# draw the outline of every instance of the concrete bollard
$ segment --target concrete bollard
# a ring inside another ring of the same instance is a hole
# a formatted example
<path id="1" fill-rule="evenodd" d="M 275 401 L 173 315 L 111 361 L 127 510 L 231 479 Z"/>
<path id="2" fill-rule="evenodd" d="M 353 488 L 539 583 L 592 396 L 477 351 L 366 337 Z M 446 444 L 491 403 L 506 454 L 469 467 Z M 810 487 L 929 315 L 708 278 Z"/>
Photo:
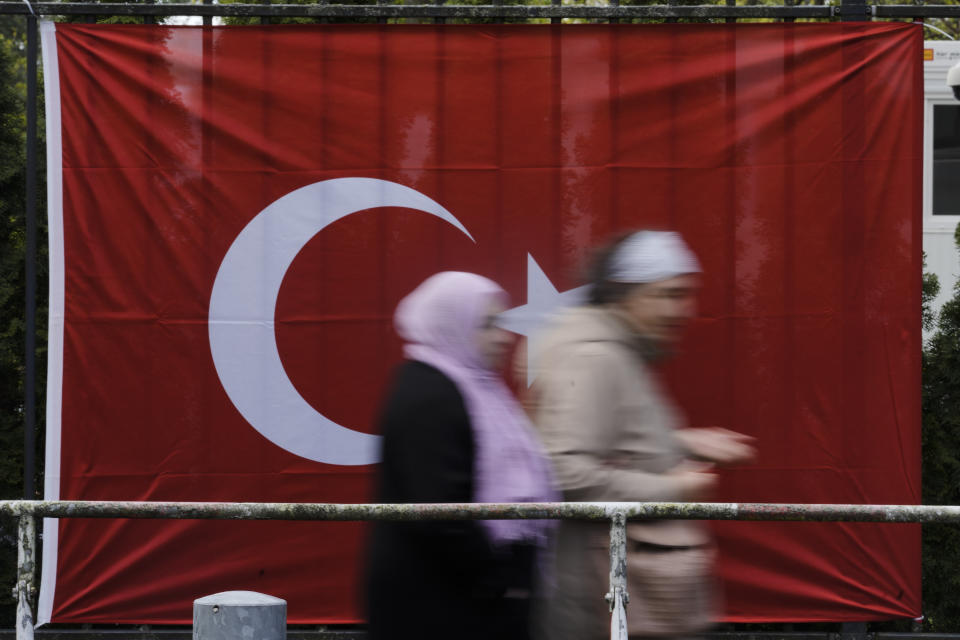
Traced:
<path id="1" fill-rule="evenodd" d="M 195 600 L 193 610 L 193 640 L 286 640 L 286 600 L 251 591 L 229 591 L 203 597 Z"/>

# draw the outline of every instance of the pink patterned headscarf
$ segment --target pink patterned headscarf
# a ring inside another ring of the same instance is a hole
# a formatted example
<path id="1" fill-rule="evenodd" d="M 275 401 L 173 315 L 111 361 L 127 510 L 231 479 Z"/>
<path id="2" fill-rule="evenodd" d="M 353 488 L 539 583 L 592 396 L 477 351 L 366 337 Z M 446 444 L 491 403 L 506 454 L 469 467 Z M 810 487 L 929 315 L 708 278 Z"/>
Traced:
<path id="1" fill-rule="evenodd" d="M 475 448 L 473 501 L 478 502 L 535 502 L 554 501 L 556 497 L 545 455 L 522 408 L 498 374 L 485 366 L 478 348 L 476 337 L 492 302 L 507 305 L 507 293 L 494 282 L 476 274 L 461 272 L 442 272 L 430 277 L 399 303 L 394 318 L 395 329 L 405 342 L 404 354 L 409 359 L 425 363 L 439 370 L 453 381 L 463 397 L 472 428 Z M 481 522 L 495 544 L 524 540 L 544 544 L 551 522 L 530 520 L 486 520 Z"/>

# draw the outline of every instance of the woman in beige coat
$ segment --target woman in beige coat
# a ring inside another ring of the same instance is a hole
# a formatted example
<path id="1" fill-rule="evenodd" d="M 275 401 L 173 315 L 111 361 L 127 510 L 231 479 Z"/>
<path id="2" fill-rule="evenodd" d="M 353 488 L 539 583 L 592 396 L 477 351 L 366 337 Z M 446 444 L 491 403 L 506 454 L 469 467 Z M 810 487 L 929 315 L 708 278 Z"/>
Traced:
<path id="1" fill-rule="evenodd" d="M 694 501 L 706 498 L 716 482 L 711 464 L 740 462 L 753 456 L 749 438 L 723 429 L 682 429 L 685 420 L 658 379 L 656 363 L 670 354 L 683 329 L 694 316 L 701 271 L 696 258 L 675 232 L 637 231 L 601 252 L 594 267 L 590 304 L 566 311 L 543 339 L 531 409 L 566 501 Z M 628 629 L 631 637 L 687 636 L 704 630 L 712 622 L 716 609 L 711 573 L 713 549 L 709 532 L 702 523 L 691 521 L 657 521 L 628 524 Z M 539 619 L 545 640 L 608 638 L 610 609 L 604 599 L 609 579 L 609 528 L 607 524 L 563 521 L 558 528 L 555 585 Z"/>

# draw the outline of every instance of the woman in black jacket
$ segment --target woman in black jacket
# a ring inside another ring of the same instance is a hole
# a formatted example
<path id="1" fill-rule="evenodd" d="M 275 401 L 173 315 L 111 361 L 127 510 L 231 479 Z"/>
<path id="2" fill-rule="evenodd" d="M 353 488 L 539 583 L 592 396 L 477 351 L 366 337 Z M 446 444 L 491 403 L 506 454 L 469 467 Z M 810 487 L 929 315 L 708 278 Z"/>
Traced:
<path id="1" fill-rule="evenodd" d="M 405 343 L 406 361 L 398 369 L 386 397 L 380 424 L 383 437 L 383 452 L 376 501 L 387 503 L 437 503 L 546 501 L 554 499 L 547 463 L 523 411 L 496 372 L 512 338 L 494 322 L 507 303 L 505 292 L 491 280 L 469 273 L 445 272 L 429 278 L 398 305 L 394 326 Z M 369 633 L 371 640 L 406 638 L 528 638 L 528 608 L 535 580 L 538 552 L 544 545 L 550 523 L 539 521 L 493 521 L 403 522 L 377 523 L 372 534 L 367 585 Z"/>

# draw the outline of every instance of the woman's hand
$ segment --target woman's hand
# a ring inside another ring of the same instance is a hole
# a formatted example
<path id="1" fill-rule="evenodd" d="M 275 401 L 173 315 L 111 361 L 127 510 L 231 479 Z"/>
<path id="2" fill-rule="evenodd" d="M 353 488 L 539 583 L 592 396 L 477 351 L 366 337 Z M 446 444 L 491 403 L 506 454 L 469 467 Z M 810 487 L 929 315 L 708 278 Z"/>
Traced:
<path id="1" fill-rule="evenodd" d="M 755 438 L 719 427 L 709 427 L 707 428 L 692 428 L 676 430 L 676 434 L 695 458 L 723 465 L 728 465 L 744 463 L 753 460 L 756 455 L 756 450 L 752 443 L 755 442 Z"/>

